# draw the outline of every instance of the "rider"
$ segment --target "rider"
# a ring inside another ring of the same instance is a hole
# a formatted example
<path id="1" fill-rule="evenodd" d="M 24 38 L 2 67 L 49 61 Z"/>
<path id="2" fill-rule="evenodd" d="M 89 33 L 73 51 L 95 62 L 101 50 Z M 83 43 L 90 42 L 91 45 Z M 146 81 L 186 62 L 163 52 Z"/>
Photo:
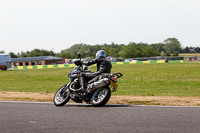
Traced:
<path id="1" fill-rule="evenodd" d="M 81 89 L 79 90 L 84 91 L 86 91 L 85 79 L 86 77 L 91 78 L 93 78 L 97 76 L 102 74 L 103 73 L 110 73 L 111 71 L 112 66 L 110 62 L 106 59 L 106 54 L 104 50 L 99 50 L 98 52 L 97 50 L 96 57 L 96 58 L 91 61 L 87 62 L 82 62 L 82 64 L 87 66 L 92 65 L 97 63 L 97 72 L 92 72 L 94 73 L 88 72 L 82 72 L 80 73 L 80 77 L 79 82 L 80 80 Z"/>

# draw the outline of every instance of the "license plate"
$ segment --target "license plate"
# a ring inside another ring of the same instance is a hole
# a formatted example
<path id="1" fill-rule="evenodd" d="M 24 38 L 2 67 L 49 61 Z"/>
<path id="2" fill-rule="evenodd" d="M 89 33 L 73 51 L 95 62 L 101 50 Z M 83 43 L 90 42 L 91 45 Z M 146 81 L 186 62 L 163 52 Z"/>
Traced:
<path id="1" fill-rule="evenodd" d="M 118 85 L 111 80 L 110 79 L 111 83 L 111 86 L 115 89 L 117 89 Z"/>

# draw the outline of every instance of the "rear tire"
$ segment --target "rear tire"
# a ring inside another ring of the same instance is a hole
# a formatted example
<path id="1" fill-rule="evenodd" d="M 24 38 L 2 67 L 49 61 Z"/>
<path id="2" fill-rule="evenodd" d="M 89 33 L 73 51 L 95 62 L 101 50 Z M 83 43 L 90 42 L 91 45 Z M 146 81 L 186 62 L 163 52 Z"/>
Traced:
<path id="1" fill-rule="evenodd" d="M 62 89 L 63 90 L 65 86 L 64 86 L 60 88 L 56 93 L 54 97 L 54 101 L 53 99 L 55 106 L 64 106 L 70 99 L 70 91 L 68 87 L 66 91 L 62 93 Z"/>
<path id="2" fill-rule="evenodd" d="M 90 102 L 93 106 L 98 107 L 104 106 L 109 100 L 111 95 L 111 91 L 109 87 L 102 87 L 104 88 L 97 89 L 93 94 L 91 100 L 91 102 Z"/>

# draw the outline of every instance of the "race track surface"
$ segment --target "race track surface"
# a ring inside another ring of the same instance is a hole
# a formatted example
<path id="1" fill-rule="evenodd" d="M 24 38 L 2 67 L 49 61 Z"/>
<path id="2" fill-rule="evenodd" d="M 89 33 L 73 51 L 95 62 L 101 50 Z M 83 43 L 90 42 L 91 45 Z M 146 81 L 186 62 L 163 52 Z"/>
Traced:
<path id="1" fill-rule="evenodd" d="M 67 133 L 200 133 L 200 107 L 176 107 L 142 106 L 115 105 L 109 105 L 99 108 L 88 105 L 72 104 L 61 107 L 56 107 L 51 103 L 44 103 L 22 102 L 8 102 L 0 101 L 0 132 L 3 133 L 60 133 L 58 132 Z"/>

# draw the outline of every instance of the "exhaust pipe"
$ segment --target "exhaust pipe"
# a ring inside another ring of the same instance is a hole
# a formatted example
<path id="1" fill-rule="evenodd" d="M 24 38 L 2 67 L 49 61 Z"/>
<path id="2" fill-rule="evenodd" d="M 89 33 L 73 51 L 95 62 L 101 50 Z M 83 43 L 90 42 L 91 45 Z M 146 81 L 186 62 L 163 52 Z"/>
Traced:
<path id="1" fill-rule="evenodd" d="M 99 88 L 100 88 L 109 84 L 110 82 L 111 81 L 107 78 L 103 78 L 103 79 L 97 81 L 88 85 L 88 92 L 91 93 L 98 89 Z"/>

